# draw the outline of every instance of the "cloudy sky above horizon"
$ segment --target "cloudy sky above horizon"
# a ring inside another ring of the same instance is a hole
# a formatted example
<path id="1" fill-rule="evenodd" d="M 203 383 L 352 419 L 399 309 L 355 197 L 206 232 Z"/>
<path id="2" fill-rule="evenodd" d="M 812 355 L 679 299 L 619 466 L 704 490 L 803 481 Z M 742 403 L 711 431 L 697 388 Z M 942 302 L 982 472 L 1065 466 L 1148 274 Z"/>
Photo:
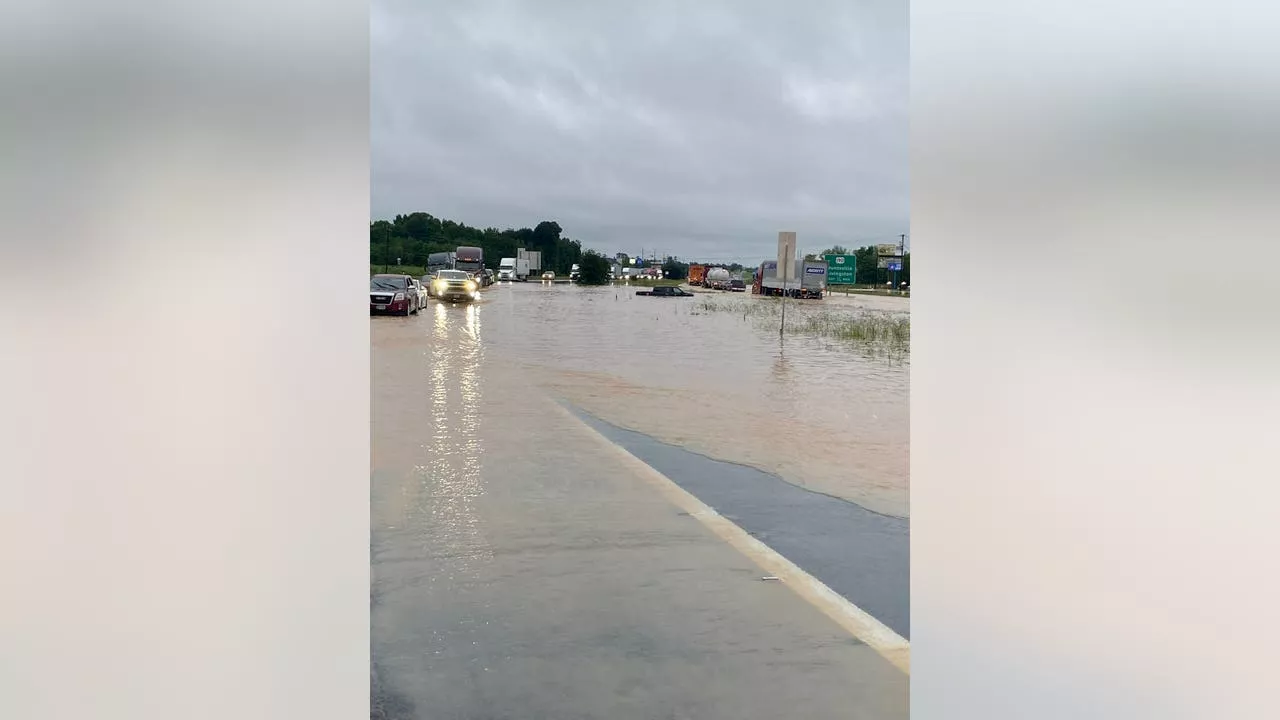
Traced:
<path id="1" fill-rule="evenodd" d="M 418 211 L 480 227 L 531 227 L 543 219 L 556 220 L 567 235 L 605 252 L 655 250 L 694 259 L 751 261 L 774 255 L 778 230 L 795 230 L 802 250 L 896 241 L 908 229 L 908 4 L 903 0 L 814 0 L 796 5 L 756 0 L 642 3 L 497 0 L 493 2 L 374 0 L 371 9 L 371 207 L 373 220 Z"/>

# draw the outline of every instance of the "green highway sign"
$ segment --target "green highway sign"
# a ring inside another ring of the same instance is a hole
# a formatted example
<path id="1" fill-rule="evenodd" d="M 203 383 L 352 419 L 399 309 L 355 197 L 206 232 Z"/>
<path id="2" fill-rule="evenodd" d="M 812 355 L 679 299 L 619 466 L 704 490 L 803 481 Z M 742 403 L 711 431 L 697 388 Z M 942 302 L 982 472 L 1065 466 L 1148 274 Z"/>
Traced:
<path id="1" fill-rule="evenodd" d="M 837 284 L 854 284 L 856 275 L 856 257 L 852 255 L 826 255 L 827 268 L 827 281 L 828 285 Z"/>

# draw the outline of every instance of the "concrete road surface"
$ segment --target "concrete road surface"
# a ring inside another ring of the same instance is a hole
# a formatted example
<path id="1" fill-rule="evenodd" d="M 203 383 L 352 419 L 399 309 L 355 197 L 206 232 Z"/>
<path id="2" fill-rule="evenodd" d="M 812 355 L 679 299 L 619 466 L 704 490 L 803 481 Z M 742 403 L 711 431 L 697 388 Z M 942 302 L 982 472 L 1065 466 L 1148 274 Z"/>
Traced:
<path id="1" fill-rule="evenodd" d="M 489 291 L 477 306 L 450 306 L 433 301 L 417 318 L 372 318 L 371 600 L 373 718 L 573 720 L 579 718 L 907 718 L 909 677 L 783 584 L 764 580 L 759 566 L 674 505 L 633 467 L 620 461 L 618 448 L 524 379 L 520 368 L 539 359 L 496 352 L 494 339 L 520 329 L 504 322 L 503 304 L 519 298 Z"/>

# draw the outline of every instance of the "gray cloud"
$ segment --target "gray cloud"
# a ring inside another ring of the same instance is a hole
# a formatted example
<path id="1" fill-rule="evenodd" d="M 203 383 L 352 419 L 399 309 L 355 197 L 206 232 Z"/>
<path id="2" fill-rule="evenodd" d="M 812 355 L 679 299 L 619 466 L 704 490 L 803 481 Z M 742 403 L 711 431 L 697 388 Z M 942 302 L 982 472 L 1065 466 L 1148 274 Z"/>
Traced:
<path id="1" fill-rule="evenodd" d="M 640 3 L 544 1 L 467 2 L 374 0 L 371 13 L 372 212 L 376 219 L 419 210 L 478 226 L 519 227 L 554 218 L 573 237 L 604 251 L 666 250 L 685 257 L 752 260 L 772 254 L 778 230 L 796 230 L 803 249 L 889 239 L 908 229 L 908 5 L 903 0 L 788 3 L 722 0 Z"/>

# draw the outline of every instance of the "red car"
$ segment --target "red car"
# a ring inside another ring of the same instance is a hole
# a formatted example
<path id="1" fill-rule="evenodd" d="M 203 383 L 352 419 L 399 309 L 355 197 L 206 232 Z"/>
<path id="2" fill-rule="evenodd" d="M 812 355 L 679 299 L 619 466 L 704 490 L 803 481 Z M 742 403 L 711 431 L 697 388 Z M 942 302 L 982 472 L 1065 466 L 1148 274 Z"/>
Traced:
<path id="1" fill-rule="evenodd" d="M 385 313 L 407 316 L 418 313 L 420 309 L 420 296 L 409 275 L 379 274 L 371 277 L 370 294 L 370 314 Z"/>

